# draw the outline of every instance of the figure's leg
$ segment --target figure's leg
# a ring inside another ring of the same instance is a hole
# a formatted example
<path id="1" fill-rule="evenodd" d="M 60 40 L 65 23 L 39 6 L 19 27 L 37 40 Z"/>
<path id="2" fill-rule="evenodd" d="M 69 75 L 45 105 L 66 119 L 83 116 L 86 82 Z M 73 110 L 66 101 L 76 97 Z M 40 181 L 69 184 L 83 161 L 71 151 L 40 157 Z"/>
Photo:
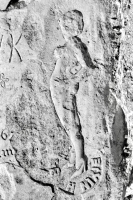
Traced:
<path id="1" fill-rule="evenodd" d="M 63 117 L 64 113 L 63 115 L 63 107 L 62 103 L 63 89 L 62 84 L 58 76 L 54 75 L 54 72 L 50 79 L 50 88 L 52 100 L 57 114 L 60 120 L 62 125 L 64 126 Z"/>
<path id="2" fill-rule="evenodd" d="M 76 102 L 76 96 L 74 94 L 70 94 L 69 99 L 69 104 L 67 105 L 71 105 L 71 109 L 70 110 L 67 106 L 66 108 L 66 104 L 65 102 L 65 107 L 63 106 L 65 108 L 64 111 L 64 116 L 65 116 L 64 120 L 66 123 L 66 130 L 69 136 L 75 150 L 76 158 L 76 167 L 77 171 L 73 174 L 72 178 L 73 178 L 80 175 L 82 172 L 86 171 L 86 163 L 87 163 L 84 151 L 84 141 L 83 137 L 81 133 L 81 126 L 78 114 Z"/>
<path id="3" fill-rule="evenodd" d="M 57 75 L 53 74 L 51 77 L 50 82 L 50 88 L 52 100 L 54 104 L 55 109 L 60 120 L 62 125 L 63 125 L 64 129 L 66 130 L 65 126 L 66 127 L 67 127 L 67 123 L 65 123 L 64 118 L 65 118 L 64 115 L 64 110 L 63 106 L 64 96 L 66 96 L 66 93 L 65 93 L 63 88 L 62 87 L 61 81 L 59 81 L 59 79 Z M 70 150 L 69 162 L 66 166 L 66 167 L 70 167 L 74 166 L 75 160 L 75 150 L 73 144 L 72 145 L 71 143 L 72 147 Z M 67 107 L 69 107 L 68 104 Z M 67 131 L 66 132 L 67 134 Z"/>
<path id="4" fill-rule="evenodd" d="M 59 118 L 66 131 L 69 136 L 73 147 L 75 151 L 76 157 L 76 168 L 77 170 L 72 177 L 73 178 L 79 175 L 86 170 L 86 159 L 84 151 L 84 142 L 83 137 L 81 133 L 81 127 L 77 109 L 76 98 L 76 96 L 75 95 L 70 93 L 70 91 L 64 88 L 62 88 L 62 84 L 56 80 L 58 80 L 58 78 L 53 75 L 52 77 L 51 75 L 50 86 L 51 94 L 54 105 Z M 73 159 L 74 157 L 74 151 L 72 154 L 71 160 L 70 163 Z"/>

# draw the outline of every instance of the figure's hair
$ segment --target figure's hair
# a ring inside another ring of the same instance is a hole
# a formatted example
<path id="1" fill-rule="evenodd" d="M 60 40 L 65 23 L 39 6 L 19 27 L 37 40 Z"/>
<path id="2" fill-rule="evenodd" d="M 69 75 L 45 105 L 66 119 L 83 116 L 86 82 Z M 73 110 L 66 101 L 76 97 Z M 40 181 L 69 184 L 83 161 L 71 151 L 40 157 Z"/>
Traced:
<path id="1" fill-rule="evenodd" d="M 76 20 L 78 24 L 79 31 L 82 32 L 83 30 L 84 25 L 83 16 L 82 12 L 81 12 L 78 10 L 73 10 L 66 12 L 63 16 L 63 20 L 72 19 Z"/>

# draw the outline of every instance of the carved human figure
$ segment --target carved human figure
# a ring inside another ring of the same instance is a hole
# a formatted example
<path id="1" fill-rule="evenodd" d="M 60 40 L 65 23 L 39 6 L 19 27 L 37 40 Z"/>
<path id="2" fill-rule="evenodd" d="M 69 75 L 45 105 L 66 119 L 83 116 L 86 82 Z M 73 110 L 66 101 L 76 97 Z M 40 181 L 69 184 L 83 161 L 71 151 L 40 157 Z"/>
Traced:
<path id="1" fill-rule="evenodd" d="M 77 95 L 79 88 L 80 82 L 83 78 L 87 67 L 87 63 L 91 60 L 88 53 L 87 48 L 82 42 L 78 35 L 82 33 L 84 25 L 83 16 L 81 12 L 77 10 L 67 11 L 61 18 L 60 16 L 59 24 L 61 28 L 62 33 L 66 42 L 64 46 L 57 47 L 54 52 L 56 60 L 56 65 L 50 80 L 50 84 L 51 96 L 58 116 L 66 132 L 70 138 L 72 146 L 70 158 L 68 166 L 73 166 L 75 162 L 76 170 L 74 174 L 73 174 L 71 178 L 78 176 L 86 170 L 87 166 L 87 162 L 84 150 L 84 138 L 82 134 L 82 130 L 78 108 L 77 103 Z"/>

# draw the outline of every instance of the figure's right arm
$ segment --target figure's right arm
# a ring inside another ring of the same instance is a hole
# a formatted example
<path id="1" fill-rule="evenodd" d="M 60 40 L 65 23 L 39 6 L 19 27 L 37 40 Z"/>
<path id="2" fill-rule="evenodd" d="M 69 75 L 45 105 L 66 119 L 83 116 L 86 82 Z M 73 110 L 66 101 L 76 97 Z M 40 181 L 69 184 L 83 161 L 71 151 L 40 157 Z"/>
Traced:
<path id="1" fill-rule="evenodd" d="M 60 73 L 62 65 L 62 56 L 64 49 L 64 47 L 57 47 L 54 51 L 54 56 L 56 59 L 56 63 L 55 68 L 51 77 L 51 78 L 56 79 L 60 79 L 61 78 L 60 74 L 62 73 Z"/>
<path id="2" fill-rule="evenodd" d="M 61 58 L 59 58 L 56 63 L 55 68 L 53 72 L 51 77 L 54 81 L 58 81 L 59 82 L 61 78 L 60 73 L 61 75 L 60 70 L 61 72 L 61 67 L 62 63 Z"/>

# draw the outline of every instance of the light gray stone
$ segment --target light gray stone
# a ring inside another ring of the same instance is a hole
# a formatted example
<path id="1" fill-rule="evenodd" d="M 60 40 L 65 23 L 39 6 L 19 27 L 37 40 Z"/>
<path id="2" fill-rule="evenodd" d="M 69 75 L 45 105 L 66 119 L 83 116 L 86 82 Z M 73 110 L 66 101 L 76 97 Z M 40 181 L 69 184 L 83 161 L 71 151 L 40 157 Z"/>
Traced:
<path id="1" fill-rule="evenodd" d="M 0 10 L 6 10 L 7 7 L 10 1 L 11 0 L 0 0 Z"/>

